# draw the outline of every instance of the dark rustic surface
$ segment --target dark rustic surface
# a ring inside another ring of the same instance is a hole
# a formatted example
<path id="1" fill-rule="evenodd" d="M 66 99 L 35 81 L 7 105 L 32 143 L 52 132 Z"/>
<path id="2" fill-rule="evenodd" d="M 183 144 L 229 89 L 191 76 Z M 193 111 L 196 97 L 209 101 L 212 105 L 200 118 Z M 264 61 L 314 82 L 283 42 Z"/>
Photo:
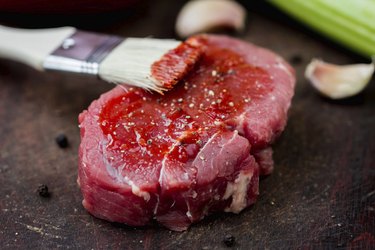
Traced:
<path id="1" fill-rule="evenodd" d="M 222 214 L 211 216 L 182 233 L 171 232 L 155 225 L 145 228 L 133 228 L 100 220 L 88 215 L 81 205 L 82 197 L 76 184 L 77 168 L 77 149 L 80 141 L 77 120 L 78 114 L 103 92 L 113 87 L 93 78 L 55 73 L 40 73 L 18 63 L 0 60 L 0 249 L 43 249 L 62 248 L 85 249 L 221 249 L 226 247 L 222 241 L 227 234 L 232 234 L 236 240 L 233 247 L 237 249 L 341 248 L 362 249 L 375 249 L 375 80 L 362 94 L 347 100 L 334 102 L 318 96 L 303 77 L 304 68 L 312 57 L 321 57 L 328 61 L 341 64 L 354 63 L 358 60 L 311 35 L 268 16 L 251 12 L 247 29 L 240 37 L 273 50 L 295 63 L 298 78 L 298 82 L 288 125 L 284 133 L 275 146 L 275 173 L 261 181 L 260 188 L 261 193 L 257 204 L 238 215 Z M 175 12 L 181 5 L 180 1 L 159 1 L 159 5 L 147 7 L 134 16 L 106 27 L 105 31 L 122 35 L 143 36 L 152 34 L 159 37 L 172 37 Z M 70 146 L 64 150 L 58 147 L 54 138 L 61 133 L 66 133 Z M 47 184 L 51 193 L 49 198 L 40 197 L 37 193 L 39 184 Z"/>

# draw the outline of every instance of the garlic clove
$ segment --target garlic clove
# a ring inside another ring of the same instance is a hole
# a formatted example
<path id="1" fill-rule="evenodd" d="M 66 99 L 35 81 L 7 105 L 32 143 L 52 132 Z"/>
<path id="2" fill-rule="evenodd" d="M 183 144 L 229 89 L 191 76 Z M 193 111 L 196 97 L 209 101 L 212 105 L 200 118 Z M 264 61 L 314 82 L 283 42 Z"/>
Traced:
<path id="1" fill-rule="evenodd" d="M 232 0 L 195 0 L 189 2 L 183 7 L 178 15 L 176 23 L 176 32 L 180 37 L 185 38 L 194 34 L 205 32 L 212 30 L 217 30 L 221 28 L 228 28 L 240 31 L 244 29 L 246 14 L 246 10 L 238 3 Z"/>
<path id="2" fill-rule="evenodd" d="M 320 93 L 332 99 L 340 99 L 356 95 L 366 87 L 370 80 L 374 72 L 374 62 L 367 64 L 338 65 L 328 63 L 314 58 L 307 67 L 305 71 L 305 76 Z"/>

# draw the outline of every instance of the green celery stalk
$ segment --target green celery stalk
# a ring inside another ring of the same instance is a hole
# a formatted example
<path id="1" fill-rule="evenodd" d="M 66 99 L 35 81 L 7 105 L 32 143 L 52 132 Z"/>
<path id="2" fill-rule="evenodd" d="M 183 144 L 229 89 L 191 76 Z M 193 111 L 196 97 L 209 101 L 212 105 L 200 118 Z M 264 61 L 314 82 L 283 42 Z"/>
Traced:
<path id="1" fill-rule="evenodd" d="M 375 0 L 269 0 L 269 2 L 304 23 L 319 31 L 327 36 L 349 48 L 367 57 L 372 57 L 375 53 Z"/>

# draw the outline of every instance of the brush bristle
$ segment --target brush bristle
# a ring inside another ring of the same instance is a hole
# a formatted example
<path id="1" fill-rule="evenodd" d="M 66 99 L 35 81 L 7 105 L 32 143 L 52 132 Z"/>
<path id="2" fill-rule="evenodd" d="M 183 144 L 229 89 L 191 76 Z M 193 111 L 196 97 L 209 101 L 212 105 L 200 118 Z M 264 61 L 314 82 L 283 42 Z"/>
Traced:
<path id="1" fill-rule="evenodd" d="M 151 67 L 153 63 L 161 58 L 164 54 L 178 46 L 181 42 L 175 40 L 140 38 L 128 38 L 119 45 L 101 62 L 99 69 L 99 76 L 106 81 L 118 84 L 126 84 L 143 88 L 148 90 L 152 90 L 161 93 L 165 90 L 162 84 L 160 83 L 151 76 Z"/>

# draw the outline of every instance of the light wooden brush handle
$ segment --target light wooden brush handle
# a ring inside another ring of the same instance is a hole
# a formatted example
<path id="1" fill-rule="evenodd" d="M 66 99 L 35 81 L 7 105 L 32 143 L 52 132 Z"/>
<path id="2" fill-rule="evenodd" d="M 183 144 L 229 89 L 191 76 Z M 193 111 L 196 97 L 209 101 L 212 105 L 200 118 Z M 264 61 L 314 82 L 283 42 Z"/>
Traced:
<path id="1" fill-rule="evenodd" d="M 24 63 L 38 70 L 43 70 L 43 63 L 46 57 L 62 44 L 63 40 L 73 34 L 77 30 L 72 27 L 68 27 L 45 29 L 21 29 L 5 27 L 0 25 L 0 57 L 9 59 Z"/>

